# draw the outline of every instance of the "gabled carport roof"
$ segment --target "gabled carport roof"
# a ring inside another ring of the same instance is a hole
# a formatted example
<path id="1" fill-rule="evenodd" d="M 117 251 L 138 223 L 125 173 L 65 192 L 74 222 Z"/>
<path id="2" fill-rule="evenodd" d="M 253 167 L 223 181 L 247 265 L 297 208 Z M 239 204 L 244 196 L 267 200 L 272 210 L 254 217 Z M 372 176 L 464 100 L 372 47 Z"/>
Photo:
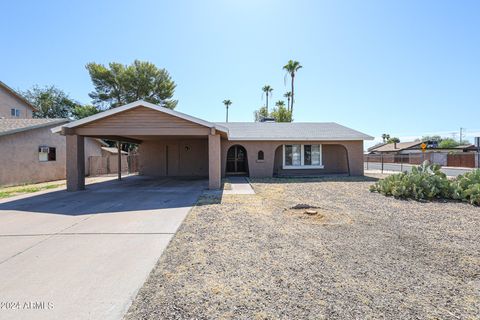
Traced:
<path id="1" fill-rule="evenodd" d="M 228 134 L 228 129 L 223 126 L 210 122 L 173 110 L 163 107 L 141 100 L 139 100 L 120 107 L 115 108 L 105 111 L 99 113 L 76 121 L 71 122 L 67 124 L 53 128 L 52 131 L 54 133 L 58 133 L 62 131 L 62 128 L 73 128 L 81 126 L 113 115 L 133 109 L 139 107 L 144 107 L 148 108 L 176 117 L 210 128 L 218 130 Z"/>

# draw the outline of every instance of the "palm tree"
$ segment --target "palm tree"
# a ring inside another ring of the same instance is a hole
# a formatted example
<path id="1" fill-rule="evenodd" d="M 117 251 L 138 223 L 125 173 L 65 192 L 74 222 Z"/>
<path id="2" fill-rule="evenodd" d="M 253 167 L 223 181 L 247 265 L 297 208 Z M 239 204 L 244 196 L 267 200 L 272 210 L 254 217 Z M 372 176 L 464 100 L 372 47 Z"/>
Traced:
<path id="1" fill-rule="evenodd" d="M 390 135 L 385 133 L 381 135 L 383 136 L 382 137 L 383 143 L 385 143 L 390 139 Z"/>
<path id="2" fill-rule="evenodd" d="M 284 96 L 285 97 L 287 98 L 287 110 L 290 111 L 290 104 L 292 93 L 289 91 L 285 93 Z"/>
<path id="3" fill-rule="evenodd" d="M 265 94 L 266 98 L 266 109 L 268 115 L 268 100 L 270 95 L 271 97 L 273 89 L 270 85 L 266 85 L 264 86 L 263 86 L 262 90 Z"/>
<path id="4" fill-rule="evenodd" d="M 223 99 L 223 103 L 226 107 L 226 122 L 228 122 L 228 113 L 229 107 L 232 103 L 232 101 L 228 99 L 224 100 Z"/>
<path id="5" fill-rule="evenodd" d="M 302 67 L 298 61 L 289 60 L 288 63 L 282 68 L 290 75 L 291 79 L 291 101 L 290 110 L 293 114 L 294 94 L 294 80 L 296 72 Z"/>
<path id="6" fill-rule="evenodd" d="M 285 105 L 284 101 L 280 100 L 276 102 L 275 105 L 277 107 L 284 107 Z"/>

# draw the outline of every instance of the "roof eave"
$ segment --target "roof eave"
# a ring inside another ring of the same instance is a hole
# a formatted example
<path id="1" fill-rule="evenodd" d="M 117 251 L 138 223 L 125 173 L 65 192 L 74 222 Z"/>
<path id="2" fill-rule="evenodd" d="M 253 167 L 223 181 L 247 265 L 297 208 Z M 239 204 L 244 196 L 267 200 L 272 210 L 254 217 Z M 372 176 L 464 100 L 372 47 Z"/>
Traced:
<path id="1" fill-rule="evenodd" d="M 38 129 L 54 125 L 61 123 L 65 123 L 69 121 L 65 119 L 61 119 L 61 120 L 44 123 L 32 126 L 24 127 L 11 130 L 2 132 L 0 132 L 0 136 L 4 136 L 13 134 L 17 133 L 31 130 Z M 54 127 L 50 130 L 53 132 Z"/>
<path id="2" fill-rule="evenodd" d="M 138 107 L 142 106 L 148 108 L 171 115 L 209 128 L 213 128 L 228 134 L 228 129 L 220 125 L 203 120 L 186 114 L 163 107 L 141 100 L 140 100 L 116 108 L 101 112 L 91 116 L 78 120 L 74 121 L 62 126 L 52 129 L 52 132 L 57 133 L 61 132 L 62 128 L 73 128 L 98 120 L 102 119 L 106 117 Z"/>

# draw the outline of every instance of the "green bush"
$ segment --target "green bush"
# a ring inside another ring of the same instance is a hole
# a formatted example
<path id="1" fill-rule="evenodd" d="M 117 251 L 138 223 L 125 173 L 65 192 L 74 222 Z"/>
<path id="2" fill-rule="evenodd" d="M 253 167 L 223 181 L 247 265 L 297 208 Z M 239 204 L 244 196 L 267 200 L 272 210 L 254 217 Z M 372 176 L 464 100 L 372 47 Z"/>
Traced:
<path id="1" fill-rule="evenodd" d="M 418 200 L 439 198 L 465 201 L 475 205 L 480 205 L 480 170 L 476 170 L 459 176 L 453 180 L 449 180 L 444 173 L 440 171 L 440 166 L 425 161 L 422 165 L 412 168 L 412 172 L 395 174 L 391 175 L 384 179 L 378 181 L 370 187 L 370 191 L 377 192 L 387 196 L 393 196 L 397 198 L 409 198 Z"/>
<path id="2" fill-rule="evenodd" d="M 411 198 L 419 200 L 424 199 L 442 198 L 448 196 L 450 187 L 448 179 L 444 173 L 440 171 L 440 166 L 425 161 L 422 165 L 412 168 L 412 172 L 408 173 L 402 173 L 391 175 L 384 179 L 380 180 L 370 187 L 370 191 L 374 192 L 378 192 L 384 195 L 397 197 L 398 198 Z"/>

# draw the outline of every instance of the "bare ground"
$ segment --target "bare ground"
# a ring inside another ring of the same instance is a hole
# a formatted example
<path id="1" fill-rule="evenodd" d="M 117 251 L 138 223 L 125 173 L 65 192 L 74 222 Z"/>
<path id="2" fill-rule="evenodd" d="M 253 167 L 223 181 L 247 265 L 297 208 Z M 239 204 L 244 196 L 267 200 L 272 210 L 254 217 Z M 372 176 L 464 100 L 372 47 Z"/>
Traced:
<path id="1" fill-rule="evenodd" d="M 257 195 L 225 195 L 219 204 L 219 197 L 204 195 L 189 215 L 152 272 L 126 315 L 127 319 L 375 319 L 480 319 L 480 208 L 457 202 L 422 202 L 398 200 L 369 192 L 368 188 L 373 182 L 369 177 L 313 180 L 252 180 Z M 311 216 L 290 208 L 299 204 L 306 204 L 316 207 L 317 214 Z"/>

